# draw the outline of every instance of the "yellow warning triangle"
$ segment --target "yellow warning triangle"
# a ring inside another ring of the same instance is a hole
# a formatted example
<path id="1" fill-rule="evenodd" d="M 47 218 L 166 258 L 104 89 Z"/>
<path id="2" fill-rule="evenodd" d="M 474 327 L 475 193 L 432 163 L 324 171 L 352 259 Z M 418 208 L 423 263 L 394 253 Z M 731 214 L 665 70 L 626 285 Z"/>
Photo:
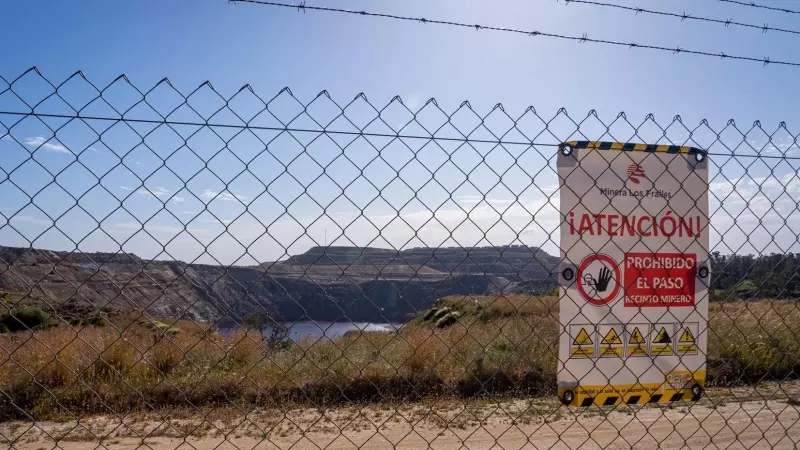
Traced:
<path id="1" fill-rule="evenodd" d="M 664 327 L 661 327 L 661 329 L 653 340 L 653 343 L 663 344 L 667 344 L 671 343 L 671 340 Z"/>
<path id="2" fill-rule="evenodd" d="M 601 342 L 601 344 L 622 344 L 622 342 L 615 329 L 611 328 L 607 334 L 604 337 Z"/>
<path id="3" fill-rule="evenodd" d="M 645 342 L 643 336 L 638 327 L 635 327 L 630 337 L 629 342 L 631 344 L 644 344 Z"/>
<path id="4" fill-rule="evenodd" d="M 581 328 L 580 332 L 578 334 L 573 343 L 573 345 L 592 345 L 593 343 L 589 335 L 586 331 L 585 328 Z"/>
<path id="5" fill-rule="evenodd" d="M 695 339 L 689 328 L 685 328 L 680 338 L 679 337 L 679 342 L 684 343 L 694 343 Z"/>

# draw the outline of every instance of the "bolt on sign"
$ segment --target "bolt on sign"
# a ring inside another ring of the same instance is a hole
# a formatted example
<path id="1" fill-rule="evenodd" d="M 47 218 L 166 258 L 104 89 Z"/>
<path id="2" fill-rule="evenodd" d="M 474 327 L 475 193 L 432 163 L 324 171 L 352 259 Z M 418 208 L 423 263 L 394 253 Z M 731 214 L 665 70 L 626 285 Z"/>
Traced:
<path id="1" fill-rule="evenodd" d="M 574 406 L 629 404 L 696 400 L 701 396 L 705 385 L 709 268 L 708 187 L 708 163 L 705 151 L 691 147 L 608 142 L 572 141 L 560 145 L 557 163 L 560 186 L 560 209 L 561 213 L 560 320 L 564 331 L 560 338 L 558 374 L 559 395 L 564 403 Z"/>

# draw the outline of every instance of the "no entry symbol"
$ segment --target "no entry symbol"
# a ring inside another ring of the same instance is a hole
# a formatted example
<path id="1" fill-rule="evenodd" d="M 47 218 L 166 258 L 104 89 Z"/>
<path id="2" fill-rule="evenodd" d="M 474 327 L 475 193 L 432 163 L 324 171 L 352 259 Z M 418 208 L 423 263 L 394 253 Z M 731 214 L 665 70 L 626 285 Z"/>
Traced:
<path id="1" fill-rule="evenodd" d="M 618 265 L 612 258 L 607 255 L 601 254 L 593 254 L 584 258 L 578 269 L 577 286 L 580 293 L 585 300 L 591 304 L 597 306 L 601 306 L 607 304 L 617 297 L 620 290 L 621 282 L 620 271 Z"/>

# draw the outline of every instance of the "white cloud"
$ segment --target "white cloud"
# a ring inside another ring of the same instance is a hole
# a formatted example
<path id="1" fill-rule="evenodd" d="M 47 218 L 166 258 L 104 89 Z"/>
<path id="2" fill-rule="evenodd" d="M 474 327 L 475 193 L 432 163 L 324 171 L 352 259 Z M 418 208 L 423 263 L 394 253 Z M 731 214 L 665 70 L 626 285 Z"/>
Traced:
<path id="1" fill-rule="evenodd" d="M 201 228 L 194 228 L 175 226 L 152 224 L 145 224 L 144 227 L 141 223 L 135 222 L 116 222 L 112 227 L 113 229 L 120 230 L 139 230 L 143 228 L 146 231 L 153 233 L 160 233 L 177 234 L 183 231 L 187 231 L 191 233 L 200 234 L 204 233 L 208 230 Z"/>
<path id="2" fill-rule="evenodd" d="M 134 191 L 138 194 L 150 198 L 156 197 L 160 199 L 163 199 L 171 195 L 171 191 L 167 189 L 162 186 L 158 186 L 152 189 L 145 187 L 143 187 L 138 190 L 123 185 L 119 188 L 126 191 Z M 170 201 L 176 204 L 185 202 L 185 197 L 181 196 L 174 196 L 170 198 Z"/>
<path id="3" fill-rule="evenodd" d="M 9 136 L 11 135 L 4 135 L 4 137 L 3 135 L 1 139 L 0 137 L 0 140 L 6 140 L 10 141 L 13 139 Z"/>
<path id="4" fill-rule="evenodd" d="M 16 215 L 7 220 L 10 222 L 17 222 L 29 224 L 44 225 L 53 225 L 53 221 L 41 218 L 39 218 L 29 215 Z"/>
<path id="5" fill-rule="evenodd" d="M 528 245 L 545 246 L 548 251 L 558 251 L 551 243 L 557 241 L 560 217 L 558 210 L 544 198 L 528 200 L 520 200 L 520 204 L 514 204 L 500 210 L 484 203 L 479 204 L 467 211 L 455 208 L 438 210 L 434 212 L 426 210 L 404 213 L 398 217 L 394 214 L 368 216 L 367 220 L 381 231 L 381 238 L 396 248 L 409 247 L 422 244 L 430 246 L 473 245 L 503 245 L 519 240 Z M 361 239 L 370 239 L 378 233 L 374 228 L 365 224 L 362 231 L 348 230 L 346 236 L 361 246 Z M 558 205 L 558 199 L 554 198 L 553 203 Z"/>
<path id="6" fill-rule="evenodd" d="M 512 199 L 503 199 L 491 198 L 487 198 L 486 201 L 491 204 L 510 204 L 514 202 L 516 200 Z"/>
<path id="7" fill-rule="evenodd" d="M 217 225 L 218 224 L 227 225 L 229 224 L 233 221 L 230 219 L 224 219 L 220 220 L 212 219 L 202 219 L 198 221 L 201 223 L 213 224 Z"/>
<path id="8" fill-rule="evenodd" d="M 796 199 L 800 196 L 800 180 L 794 170 L 767 176 L 747 176 L 731 177 L 710 183 L 710 233 L 712 250 L 718 250 L 724 253 L 735 252 L 743 254 L 767 254 L 771 252 L 784 253 L 790 251 L 798 251 L 797 237 L 794 230 L 800 229 L 800 214 L 797 209 Z"/>
<path id="9" fill-rule="evenodd" d="M 242 245 L 258 260 L 278 259 L 285 253 L 295 254 L 305 251 L 310 245 L 327 244 L 406 248 L 417 246 L 502 245 L 517 243 L 542 247 L 557 256 L 560 224 L 558 185 L 548 179 L 541 182 L 542 188 L 529 190 L 511 187 L 509 192 L 497 192 L 496 198 L 486 198 L 482 195 L 458 195 L 434 212 L 426 210 L 424 206 L 403 208 L 399 216 L 389 208 L 400 207 L 393 197 L 388 199 L 388 206 L 372 209 L 337 205 L 320 218 L 315 212 L 298 209 L 291 219 L 279 220 L 283 208 L 250 208 L 257 220 L 217 220 L 204 214 L 185 227 L 174 219 L 144 226 L 157 240 L 156 250 L 169 241 L 171 256 L 193 260 L 192 246 L 206 246 L 210 255 L 224 263 L 236 262 L 245 252 Z M 800 230 L 800 213 L 795 200 L 800 197 L 800 176 L 788 165 L 781 163 L 775 167 L 756 165 L 749 169 L 732 164 L 712 173 L 710 186 L 711 247 L 723 252 L 758 253 L 800 251 L 794 230 Z M 163 186 L 142 187 L 134 183 L 134 187 L 118 186 L 122 190 L 179 204 L 174 213 L 186 215 L 188 220 L 203 212 L 204 205 L 197 206 Z M 223 190 L 206 189 L 196 195 L 206 204 L 213 199 L 247 201 L 248 197 Z M 134 235 L 142 226 L 132 219 L 130 223 L 123 222 L 112 225 L 113 233 Z M 199 245 L 184 232 L 173 242 L 168 238 L 185 230 L 198 238 Z M 18 216 L 15 221 L 34 223 L 35 217 Z M 263 226 L 269 227 L 269 235 L 264 235 Z M 179 210 L 190 206 L 193 210 Z M 148 236 L 141 239 L 152 241 Z"/>
<path id="10" fill-rule="evenodd" d="M 716 181 L 709 183 L 709 190 L 712 195 L 709 197 L 713 200 L 715 196 L 719 199 L 723 199 L 730 194 L 735 190 L 736 190 L 737 184 L 741 179 L 741 177 L 734 178 L 726 179 L 723 181 Z"/>
<path id="11" fill-rule="evenodd" d="M 243 203 L 247 201 L 248 197 L 243 195 L 239 195 L 233 194 L 228 191 L 224 191 L 220 193 L 210 189 L 206 189 L 198 196 L 207 202 L 211 201 L 212 199 L 216 199 L 225 201 L 229 201 L 238 200 Z"/>
<path id="12" fill-rule="evenodd" d="M 59 143 L 50 142 L 42 136 L 38 136 L 36 137 L 30 137 L 25 139 L 25 145 L 32 147 L 39 148 L 60 153 L 71 153 L 71 151 L 64 146 Z"/>
<path id="13" fill-rule="evenodd" d="M 546 194 L 548 193 L 555 192 L 559 189 L 559 185 L 560 184 L 556 183 L 555 184 L 551 184 L 543 187 L 537 188 L 541 191 Z"/>
<path id="14" fill-rule="evenodd" d="M 158 197 L 158 198 L 162 199 L 171 195 L 171 191 L 163 187 L 159 186 L 154 189 L 150 190 L 146 189 L 138 191 L 139 194 Z M 175 204 L 183 203 L 185 201 L 185 197 L 181 196 L 173 196 L 168 200 Z"/>
<path id="15" fill-rule="evenodd" d="M 159 186 L 151 189 L 144 187 L 136 193 L 147 196 L 153 196 L 161 198 L 169 195 L 170 191 L 163 187 Z"/>
<path id="16" fill-rule="evenodd" d="M 514 199 L 485 198 L 480 195 L 460 195 L 462 196 L 455 197 L 455 201 L 460 204 L 468 205 L 473 204 L 477 204 L 483 202 L 488 203 L 492 205 L 502 205 L 514 203 Z"/>
<path id="17" fill-rule="evenodd" d="M 470 204 L 474 203 L 478 203 L 483 200 L 483 196 L 479 195 L 462 195 L 454 198 L 459 203 Z"/>

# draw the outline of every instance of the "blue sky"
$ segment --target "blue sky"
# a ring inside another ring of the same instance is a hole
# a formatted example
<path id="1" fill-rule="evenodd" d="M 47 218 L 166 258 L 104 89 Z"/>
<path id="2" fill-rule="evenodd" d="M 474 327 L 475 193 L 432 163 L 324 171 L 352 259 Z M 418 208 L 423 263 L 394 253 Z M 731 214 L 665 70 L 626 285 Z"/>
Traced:
<path id="1" fill-rule="evenodd" d="M 487 140 L 506 132 L 517 117 L 520 124 L 505 138 L 551 143 L 570 137 L 575 127 L 562 113 L 542 135 L 542 121 L 526 109 L 530 105 L 544 121 L 553 118 L 562 106 L 576 122 L 597 111 L 580 126 L 587 139 L 607 139 L 606 124 L 618 140 L 632 139 L 632 127 L 616 117 L 620 110 L 634 127 L 644 123 L 649 112 L 664 127 L 678 114 L 689 130 L 708 120 L 692 137 L 712 151 L 751 154 L 768 143 L 765 133 L 750 130 L 755 119 L 771 134 L 783 120 L 793 134 L 800 130 L 793 99 L 800 69 L 498 33 L 317 12 L 308 13 L 219 0 L 150 1 L 14 2 L 5 5 L 0 36 L 4 51 L 0 74 L 9 82 L 34 65 L 55 85 L 80 69 L 96 87 L 106 86 L 121 74 L 127 75 L 102 94 L 106 102 L 87 103 L 98 94 L 83 79 L 75 78 L 58 90 L 66 102 L 93 116 L 115 115 L 138 100 L 164 77 L 184 95 L 199 89 L 169 118 L 178 121 L 242 124 L 230 111 L 216 111 L 230 98 L 246 83 L 262 100 L 277 98 L 250 124 L 274 127 L 293 119 L 303 107 L 281 88 L 289 87 L 294 97 L 305 104 L 327 89 L 292 126 L 303 128 L 330 121 L 346 104 L 349 123 L 340 118 L 330 126 L 346 131 L 369 125 L 369 131 L 421 134 L 444 123 L 446 114 L 456 112 L 440 135 L 468 134 L 480 121 L 462 102 L 487 119 L 470 137 Z M 0 166 L 7 176 L 0 186 L 2 223 L 0 243 L 66 250 L 133 252 L 145 257 L 248 264 L 303 251 L 315 242 L 393 247 L 525 243 L 557 251 L 558 199 L 551 147 L 473 145 L 409 140 L 333 138 L 230 128 L 45 120 L 0 114 L 0 123 L 12 130 L 0 143 Z M 796 61 L 799 37 L 656 17 L 552 0 L 518 1 L 338 1 L 307 2 L 316 4 L 620 40 Z M 760 159 L 712 157 L 712 243 L 719 251 L 752 253 L 792 250 L 798 241 L 789 228 L 800 224 L 796 203 L 800 190 L 795 160 Z M 794 29 L 793 16 L 724 3 L 677 1 L 647 2 L 650 8 Z M 182 98 L 164 83 L 146 95 L 150 106 L 139 104 L 128 116 L 155 119 L 181 105 Z M 33 104 L 53 91 L 35 72 L 14 83 L 14 93 Z M 230 109 L 249 121 L 264 105 L 247 89 L 230 102 Z M 795 155 L 792 135 L 780 129 L 765 153 Z M 663 140 L 663 132 L 650 121 L 638 130 L 641 140 Z M 56 113 L 71 112 L 62 100 L 50 97 L 38 109 Z M 394 103 L 380 113 L 384 122 L 372 122 L 378 112 L 356 95 L 362 93 L 379 110 L 399 95 L 406 107 Z M 25 109 L 8 91 L 0 97 L 1 111 Z M 666 137 L 679 144 L 687 140 L 688 130 L 674 123 Z M 728 126 L 719 143 L 709 129 L 721 131 L 732 118 L 743 134 Z M 405 125 L 411 115 L 405 107 L 418 112 L 419 123 Z M 643 1 L 614 1 L 622 5 L 645 6 Z"/>

